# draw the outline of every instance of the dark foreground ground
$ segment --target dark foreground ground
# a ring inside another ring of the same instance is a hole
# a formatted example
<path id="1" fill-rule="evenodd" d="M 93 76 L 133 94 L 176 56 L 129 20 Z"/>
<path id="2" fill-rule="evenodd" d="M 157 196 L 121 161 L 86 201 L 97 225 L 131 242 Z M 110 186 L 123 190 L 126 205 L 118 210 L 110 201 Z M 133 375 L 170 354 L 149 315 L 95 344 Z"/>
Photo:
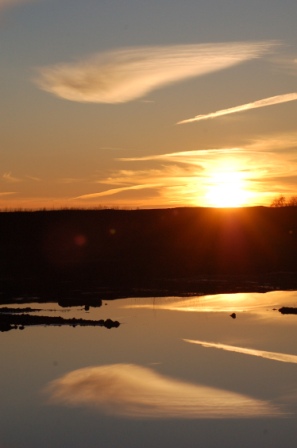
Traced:
<path id="1" fill-rule="evenodd" d="M 255 207 L 254 208 L 232 209 L 185 208 L 152 210 L 77 210 L 0 213 L 0 303 L 24 302 L 33 300 L 46 301 L 57 301 L 61 304 L 93 304 L 102 299 L 110 299 L 119 297 L 206 294 L 248 291 L 267 291 L 275 289 L 297 289 L 297 207 L 272 208 Z"/>

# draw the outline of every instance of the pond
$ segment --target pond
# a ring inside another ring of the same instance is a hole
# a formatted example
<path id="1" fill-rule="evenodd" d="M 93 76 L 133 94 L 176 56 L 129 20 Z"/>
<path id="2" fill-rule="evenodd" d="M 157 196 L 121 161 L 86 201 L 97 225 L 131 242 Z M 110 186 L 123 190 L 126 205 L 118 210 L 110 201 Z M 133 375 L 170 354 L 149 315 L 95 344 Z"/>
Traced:
<path id="1" fill-rule="evenodd" d="M 80 318 L 104 322 L 108 319 L 119 322 L 120 326 L 109 328 L 105 326 L 37 325 L 0 332 L 0 385 L 0 448 L 32 448 L 60 446 L 64 448 L 111 446 L 115 447 L 209 447 L 294 447 L 297 434 L 297 315 L 282 315 L 278 310 L 284 306 L 297 307 L 297 291 L 276 291 L 265 294 L 255 293 L 227 294 L 195 297 L 137 298 L 102 301 L 102 307 L 83 307 L 61 308 L 55 303 L 33 303 L 25 305 L 37 310 L 35 315 L 61 316 L 65 319 Z"/>

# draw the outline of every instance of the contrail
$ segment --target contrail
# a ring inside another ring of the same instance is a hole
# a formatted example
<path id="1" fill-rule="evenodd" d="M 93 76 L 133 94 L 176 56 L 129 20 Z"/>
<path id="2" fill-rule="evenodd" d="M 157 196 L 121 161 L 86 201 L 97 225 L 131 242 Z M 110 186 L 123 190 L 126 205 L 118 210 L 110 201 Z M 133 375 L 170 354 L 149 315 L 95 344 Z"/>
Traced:
<path id="1" fill-rule="evenodd" d="M 205 120 L 227 115 L 230 114 L 242 112 L 248 110 L 269 106 L 297 100 L 297 93 L 289 93 L 287 94 L 279 95 L 259 100 L 249 103 L 230 108 L 221 110 L 211 113 L 202 115 L 198 115 L 193 118 L 188 119 L 180 121 L 176 124 L 182 124 L 189 123 L 197 121 Z"/>

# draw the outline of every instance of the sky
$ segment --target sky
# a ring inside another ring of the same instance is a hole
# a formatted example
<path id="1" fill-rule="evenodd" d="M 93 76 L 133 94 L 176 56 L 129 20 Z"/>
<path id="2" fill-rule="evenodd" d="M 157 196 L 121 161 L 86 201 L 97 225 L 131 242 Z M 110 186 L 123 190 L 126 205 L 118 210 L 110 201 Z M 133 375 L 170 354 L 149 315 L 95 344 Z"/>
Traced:
<path id="1" fill-rule="evenodd" d="M 163 208 L 186 206 L 234 207 L 240 206 L 268 205 L 281 194 L 288 198 L 297 195 L 297 85 L 297 4 L 296 0 L 157 0 L 9 0 L 0 0 L 0 69 L 1 85 L 0 120 L 0 209 L 81 208 Z"/>

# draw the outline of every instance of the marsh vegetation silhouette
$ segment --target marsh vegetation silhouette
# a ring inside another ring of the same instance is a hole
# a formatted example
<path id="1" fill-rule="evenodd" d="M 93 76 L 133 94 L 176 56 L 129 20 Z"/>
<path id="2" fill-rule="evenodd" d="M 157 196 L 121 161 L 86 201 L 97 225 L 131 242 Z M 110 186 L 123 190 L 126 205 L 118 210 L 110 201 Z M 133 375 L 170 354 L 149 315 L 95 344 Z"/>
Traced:
<path id="1" fill-rule="evenodd" d="M 297 207 L 252 207 L 237 209 L 187 208 L 145 210 L 73 210 L 22 212 L 0 212 L 0 280 L 1 304 L 17 299 L 21 301 L 36 300 L 55 300 L 65 304 L 72 302 L 87 306 L 103 299 L 118 297 L 178 294 L 228 292 L 247 290 L 267 290 L 277 288 L 287 289 L 296 287 L 297 255 Z"/>
<path id="2" fill-rule="evenodd" d="M 287 198 L 282 194 L 273 199 L 273 200 L 271 203 L 271 207 L 297 207 L 297 196 L 292 196 L 289 198 Z"/>
<path id="3" fill-rule="evenodd" d="M 70 326 L 74 327 L 79 326 L 83 326 L 104 327 L 108 329 L 117 328 L 121 325 L 117 320 L 107 319 L 93 320 L 78 318 L 65 319 L 60 316 L 53 316 L 35 315 L 34 313 L 42 310 L 37 309 L 27 308 L 14 308 L 2 307 L 0 310 L 0 332 L 16 329 L 23 329 L 28 326 Z"/>

